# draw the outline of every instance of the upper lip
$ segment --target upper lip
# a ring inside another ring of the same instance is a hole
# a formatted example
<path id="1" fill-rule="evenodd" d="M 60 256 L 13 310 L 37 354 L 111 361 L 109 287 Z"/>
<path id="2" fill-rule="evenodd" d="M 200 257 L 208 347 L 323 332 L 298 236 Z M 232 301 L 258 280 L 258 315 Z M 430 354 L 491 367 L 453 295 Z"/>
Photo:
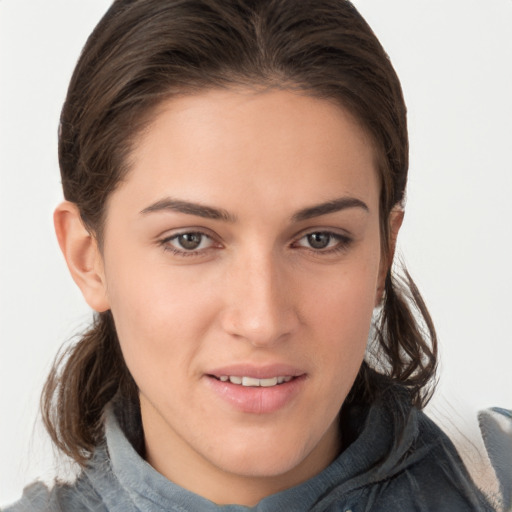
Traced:
<path id="1" fill-rule="evenodd" d="M 216 377 L 225 376 L 241 376 L 251 377 L 259 379 L 266 379 L 281 376 L 288 376 L 297 377 L 305 374 L 306 372 L 292 365 L 279 363 L 264 365 L 244 364 L 234 364 L 213 369 L 206 372 L 206 374 Z"/>

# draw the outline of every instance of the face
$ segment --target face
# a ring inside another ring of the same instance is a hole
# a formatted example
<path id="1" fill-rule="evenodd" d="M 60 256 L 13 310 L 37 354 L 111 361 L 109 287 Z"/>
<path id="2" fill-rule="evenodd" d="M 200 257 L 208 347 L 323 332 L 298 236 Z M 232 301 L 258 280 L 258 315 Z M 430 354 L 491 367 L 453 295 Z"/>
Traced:
<path id="1" fill-rule="evenodd" d="M 382 277 L 379 227 L 379 184 L 372 145 L 356 122 L 341 108 L 327 101 L 285 91 L 229 91 L 212 91 L 165 102 L 133 150 L 130 173 L 108 200 L 102 259 L 102 279 L 108 303 L 113 314 L 126 363 L 139 388 L 148 461 L 168 478 L 217 502 L 228 501 L 216 490 L 221 481 L 224 492 L 235 480 L 270 486 L 269 493 L 305 480 L 328 465 L 341 449 L 337 421 L 339 410 L 352 385 L 362 361 L 379 283 Z"/>

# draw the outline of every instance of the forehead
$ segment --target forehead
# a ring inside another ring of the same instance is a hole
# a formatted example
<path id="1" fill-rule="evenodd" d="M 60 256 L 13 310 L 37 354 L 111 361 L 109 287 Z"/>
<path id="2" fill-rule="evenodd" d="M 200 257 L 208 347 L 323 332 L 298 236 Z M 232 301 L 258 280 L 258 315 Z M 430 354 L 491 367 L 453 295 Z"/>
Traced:
<path id="1" fill-rule="evenodd" d="M 160 194 L 229 207 L 242 207 L 250 205 L 249 198 L 264 197 L 269 204 L 279 204 L 291 208 L 301 208 L 308 199 L 318 202 L 349 194 L 367 202 L 378 201 L 378 182 L 373 144 L 359 124 L 348 112 L 333 102 L 285 90 L 212 90 L 198 94 L 175 97 L 159 106 L 152 121 L 137 140 L 131 155 L 129 172 L 125 181 L 119 188 L 120 193 L 133 192 L 141 203 L 155 200 Z"/>

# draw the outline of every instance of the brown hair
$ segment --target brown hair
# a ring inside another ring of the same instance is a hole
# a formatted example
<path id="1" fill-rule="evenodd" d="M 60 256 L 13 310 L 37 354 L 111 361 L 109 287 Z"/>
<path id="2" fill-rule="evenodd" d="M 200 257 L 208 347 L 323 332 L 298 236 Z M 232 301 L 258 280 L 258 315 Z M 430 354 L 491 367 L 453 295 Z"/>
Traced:
<path id="1" fill-rule="evenodd" d="M 403 201 L 408 171 L 408 142 L 405 106 L 399 81 L 389 59 L 371 29 L 348 0 L 116 0 L 88 39 L 74 72 L 62 112 L 59 140 L 59 157 L 65 198 L 78 206 L 84 224 L 101 244 L 106 200 L 129 170 L 130 151 L 137 136 L 149 121 L 160 103 L 173 95 L 236 85 L 300 90 L 315 96 L 336 101 L 353 114 L 375 143 L 382 188 L 380 202 L 380 211 L 383 251 L 389 253 L 388 219 L 392 208 Z M 118 392 L 137 401 L 137 388 L 124 363 L 111 312 L 98 314 L 89 331 L 57 360 L 48 378 L 42 397 L 43 420 L 58 448 L 83 465 L 102 438 L 102 415 L 106 404 Z M 390 270 L 386 279 L 383 303 L 377 320 L 374 350 L 369 350 L 347 401 L 359 399 L 370 401 L 385 387 L 399 383 L 408 390 L 413 404 L 421 408 L 429 398 L 437 360 L 436 335 L 429 314 L 416 287 L 407 273 L 401 280 Z"/>

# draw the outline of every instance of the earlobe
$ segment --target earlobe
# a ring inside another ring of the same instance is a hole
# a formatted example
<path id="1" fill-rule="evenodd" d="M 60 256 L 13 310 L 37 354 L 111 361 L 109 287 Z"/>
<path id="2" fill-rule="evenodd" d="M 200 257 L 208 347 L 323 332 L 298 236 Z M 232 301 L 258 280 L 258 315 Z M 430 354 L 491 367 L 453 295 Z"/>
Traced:
<path id="1" fill-rule="evenodd" d="M 396 206 L 391 210 L 388 221 L 389 241 L 387 253 L 382 256 L 379 272 L 377 292 L 376 295 L 375 306 L 377 306 L 381 303 L 384 294 L 386 277 L 393 261 L 398 234 L 402 224 L 405 212 L 402 207 Z"/>
<path id="2" fill-rule="evenodd" d="M 86 228 L 83 223 L 77 206 L 73 203 L 66 201 L 58 206 L 54 213 L 54 224 L 58 242 L 67 264 L 69 270 L 73 279 L 80 289 L 87 303 L 98 313 L 110 309 L 106 288 L 102 258 L 95 238 Z"/>

